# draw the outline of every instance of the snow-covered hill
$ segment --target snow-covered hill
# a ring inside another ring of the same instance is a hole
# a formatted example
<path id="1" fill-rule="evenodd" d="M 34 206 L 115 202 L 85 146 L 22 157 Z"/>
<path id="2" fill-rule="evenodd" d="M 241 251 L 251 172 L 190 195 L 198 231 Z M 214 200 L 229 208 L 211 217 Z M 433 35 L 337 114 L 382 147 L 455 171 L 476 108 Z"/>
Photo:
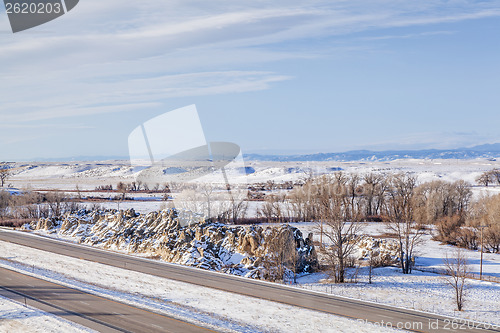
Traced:
<path id="1" fill-rule="evenodd" d="M 473 184 L 476 182 L 476 178 L 484 172 L 500 167 L 500 162 L 483 158 L 465 160 L 455 159 L 401 159 L 389 161 L 356 161 L 352 162 L 322 161 L 313 162 L 301 161 L 286 162 L 266 161 L 246 161 L 246 168 L 239 170 L 234 170 L 231 181 L 238 184 L 255 183 L 264 183 L 271 181 L 278 183 L 286 181 L 297 181 L 313 175 L 332 173 L 338 171 L 361 173 L 387 173 L 408 172 L 417 174 L 421 182 L 439 179 L 451 181 L 462 179 Z M 111 184 L 115 189 L 118 182 L 133 182 L 144 168 L 140 167 L 133 167 L 126 161 L 110 161 L 106 162 L 39 163 L 10 163 L 12 176 L 6 182 L 17 188 L 75 190 L 78 186 L 79 190 L 94 190 L 97 186 Z M 206 177 L 204 181 L 210 181 L 210 177 Z"/>

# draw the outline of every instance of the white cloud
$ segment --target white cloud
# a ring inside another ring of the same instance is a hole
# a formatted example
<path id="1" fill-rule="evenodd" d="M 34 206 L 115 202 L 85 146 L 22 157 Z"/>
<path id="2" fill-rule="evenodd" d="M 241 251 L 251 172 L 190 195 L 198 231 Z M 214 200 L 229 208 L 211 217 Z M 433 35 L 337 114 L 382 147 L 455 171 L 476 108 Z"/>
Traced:
<path id="1" fill-rule="evenodd" d="M 154 0 L 133 1 L 129 0 L 84 0 L 67 15 L 37 29 L 17 34 L 0 34 L 0 77 L 0 115 L 3 121 L 18 122 L 125 111 L 175 97 L 223 94 L 268 89 L 274 83 L 290 79 L 286 74 L 248 70 L 250 65 L 278 60 L 318 56 L 323 50 L 305 50 L 291 46 L 278 52 L 274 46 L 303 39 L 340 35 L 383 28 L 431 24 L 500 16 L 500 3 L 496 1 L 404 1 L 400 0 L 350 1 L 315 0 L 309 1 L 288 0 L 240 2 L 216 0 L 209 3 L 199 0 L 176 0 L 167 2 Z M 7 17 L 3 14 L 0 18 L 0 30 L 8 27 Z M 411 38 L 411 34 L 401 38 Z M 391 38 L 385 35 L 379 38 Z"/>
<path id="2" fill-rule="evenodd" d="M 16 123 L 8 123 L 4 122 L 0 124 L 0 129 L 91 129 L 96 128 L 93 126 L 77 124 L 42 124 L 38 123 L 36 124 Z"/>
<path id="3" fill-rule="evenodd" d="M 262 90 L 267 89 L 272 83 L 290 79 L 290 77 L 267 72 L 225 71 L 227 72 L 206 72 L 172 75 L 159 75 L 134 78 L 109 77 L 103 82 L 80 82 L 67 85 L 62 77 L 56 75 L 52 80 L 53 85 L 43 86 L 43 80 L 35 79 L 28 83 L 18 82 L 11 80 L 11 84 L 3 89 L 5 96 L 4 103 L 0 104 L 0 112 L 4 123 L 11 123 L 83 116 L 110 113 L 114 113 L 158 107 L 162 103 L 156 102 L 167 98 L 223 94 Z"/>
<path id="4" fill-rule="evenodd" d="M 451 35 L 456 33 L 456 31 L 428 31 L 430 32 L 417 33 L 413 34 L 395 35 L 385 35 L 381 36 L 369 37 L 361 38 L 364 40 L 375 40 L 373 41 L 379 40 L 400 39 L 405 39 L 423 37 L 441 35 Z"/>

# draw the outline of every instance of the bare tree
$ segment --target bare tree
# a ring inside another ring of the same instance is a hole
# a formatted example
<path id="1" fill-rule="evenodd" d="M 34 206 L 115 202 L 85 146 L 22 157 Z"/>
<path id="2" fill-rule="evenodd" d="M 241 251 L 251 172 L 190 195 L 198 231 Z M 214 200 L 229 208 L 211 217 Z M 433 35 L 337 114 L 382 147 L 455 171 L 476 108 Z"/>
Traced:
<path id="1" fill-rule="evenodd" d="M 299 221 L 307 221 L 308 218 L 307 213 L 307 206 L 308 206 L 306 190 L 304 185 L 300 186 L 296 186 L 287 196 L 288 205 L 290 213 L 290 216 Z"/>
<path id="2" fill-rule="evenodd" d="M 0 217 L 4 216 L 10 204 L 10 194 L 6 191 L 2 190 L 1 192 L 0 190 Z"/>
<path id="3" fill-rule="evenodd" d="M 386 179 L 385 179 L 384 175 L 369 173 L 363 177 L 364 182 L 363 187 L 364 211 L 365 217 L 369 217 L 380 214 L 381 209 L 385 200 L 385 196 L 387 189 Z"/>
<path id="4" fill-rule="evenodd" d="M 443 261 L 445 266 L 446 278 L 447 283 L 452 287 L 455 292 L 455 299 L 458 311 L 462 311 L 464 305 L 465 287 L 466 289 L 467 278 L 470 277 L 470 269 L 468 259 L 464 251 L 460 248 L 456 248 L 451 255 L 446 254 L 446 257 Z"/>
<path id="5" fill-rule="evenodd" d="M 4 187 L 4 185 L 6 181 L 10 176 L 10 170 L 5 162 L 1 163 L 0 164 L 0 181 L 1 187 Z"/>
<path id="6" fill-rule="evenodd" d="M 395 233 L 399 243 L 400 251 L 400 261 L 403 274 L 410 274 L 414 260 L 413 254 L 416 248 L 421 241 L 424 231 L 414 220 L 414 199 L 416 184 L 416 177 L 409 174 L 399 174 L 393 176 L 390 180 L 390 190 L 388 191 L 387 210 L 389 217 L 388 228 L 391 232 Z"/>
<path id="7" fill-rule="evenodd" d="M 315 178 L 307 178 L 302 185 L 295 186 L 291 192 L 287 196 L 290 213 L 297 221 L 309 222 L 319 220 L 319 211 L 317 201 L 319 190 L 323 185 L 322 177 Z"/>
<path id="8" fill-rule="evenodd" d="M 493 170 L 486 171 L 476 178 L 477 183 L 484 186 L 488 187 L 490 183 L 491 184 L 495 183 L 500 184 L 500 169 L 491 169 Z"/>
<path id="9" fill-rule="evenodd" d="M 492 170 L 491 169 L 490 174 L 494 181 L 498 184 L 500 184 L 500 169 L 496 169 L 496 168 Z"/>
<path id="10" fill-rule="evenodd" d="M 76 184 L 75 188 L 77 193 L 77 197 L 80 201 L 82 198 L 82 196 L 81 191 L 79 185 L 80 184 Z"/>
<path id="11" fill-rule="evenodd" d="M 349 207 L 348 214 L 345 219 L 352 221 L 358 221 L 360 217 L 360 196 L 363 191 L 362 187 L 360 186 L 361 178 L 358 174 L 351 174 L 345 182 L 346 191 L 346 195 L 348 199 L 347 205 L 348 209 Z"/>
<path id="12" fill-rule="evenodd" d="M 59 191 L 54 191 L 56 192 L 51 192 L 46 194 L 46 202 L 49 207 L 50 211 L 50 216 L 53 217 L 59 217 L 64 213 L 65 209 L 65 203 L 67 199 L 63 193 Z"/>
<path id="13" fill-rule="evenodd" d="M 332 274 L 336 283 L 343 283 L 345 279 L 346 261 L 353 252 L 361 237 L 361 225 L 357 219 L 358 214 L 356 203 L 355 193 L 351 192 L 352 186 L 357 180 L 348 177 L 341 173 L 336 173 L 333 178 L 322 176 L 323 186 L 321 186 L 318 201 L 321 219 L 325 224 L 324 234 L 329 242 L 323 250 L 328 259 Z"/>
<path id="14" fill-rule="evenodd" d="M 472 196 L 470 185 L 462 180 L 451 183 L 439 180 L 428 182 L 421 185 L 416 188 L 414 201 L 415 219 L 421 223 L 433 224 L 446 217 L 458 216 L 460 223 L 465 222 L 466 213 Z"/>
<path id="15" fill-rule="evenodd" d="M 13 199 L 14 213 L 16 218 L 37 218 L 46 218 L 50 216 L 50 209 L 48 205 L 42 203 L 47 201 L 46 196 L 39 193 L 26 190 L 21 195 L 17 195 L 12 198 Z"/>
<path id="16" fill-rule="evenodd" d="M 175 204 L 176 208 L 192 212 L 201 215 L 206 216 L 204 213 L 206 205 L 205 198 L 198 190 L 188 187 L 187 186 L 184 190 L 180 191 L 177 195 Z"/>
<path id="17" fill-rule="evenodd" d="M 476 182 L 480 185 L 482 185 L 488 187 L 490 183 L 494 182 L 493 181 L 492 176 L 490 173 L 491 172 L 485 172 L 476 178 Z"/>
<path id="18" fill-rule="evenodd" d="M 500 195 L 494 195 L 481 198 L 472 205 L 467 223 L 468 228 L 463 228 L 462 233 L 465 233 L 466 230 L 474 230 L 479 226 L 485 226 L 484 235 L 485 247 L 492 252 L 500 253 L 500 221 L 497 216 L 500 216 Z"/>
<path id="19" fill-rule="evenodd" d="M 284 204 L 285 196 L 278 194 L 270 194 L 265 196 L 264 202 L 261 206 L 257 211 L 257 216 L 266 218 L 270 222 L 284 222 L 285 217 L 284 214 Z"/>
<path id="20" fill-rule="evenodd" d="M 119 182 L 117 185 L 117 191 L 121 193 L 121 200 L 124 200 L 127 192 L 128 191 L 127 186 L 128 188 L 127 184 L 123 183 L 124 182 Z"/>
<path id="21" fill-rule="evenodd" d="M 199 184 L 198 189 L 204 199 L 204 203 L 206 207 L 206 219 L 208 220 L 212 218 L 212 202 L 214 198 L 213 197 L 215 194 L 216 187 L 213 184 L 209 183 Z"/>
<path id="22" fill-rule="evenodd" d="M 232 195 L 230 199 L 230 205 L 229 209 L 230 223 L 231 221 L 234 225 L 235 224 L 239 221 L 237 220 L 244 218 L 246 215 L 248 207 L 248 203 L 245 199 L 246 195 L 244 194 L 247 192 L 240 191 L 235 194 Z"/>

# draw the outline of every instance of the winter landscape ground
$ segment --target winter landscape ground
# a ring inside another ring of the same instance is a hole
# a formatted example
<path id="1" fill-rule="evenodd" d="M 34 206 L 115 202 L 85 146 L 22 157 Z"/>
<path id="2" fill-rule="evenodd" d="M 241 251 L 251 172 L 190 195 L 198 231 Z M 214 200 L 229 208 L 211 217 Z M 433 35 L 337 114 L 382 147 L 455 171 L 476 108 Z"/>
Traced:
<path id="1" fill-rule="evenodd" d="M 333 315 L 152 276 L 79 259 L 53 254 L 0 240 L 0 267 L 6 268 L 137 306 L 164 313 L 177 318 L 222 331 L 249 332 L 380 332 L 392 329 Z M 415 251 L 415 266 L 411 274 L 403 274 L 397 264 L 373 268 L 372 283 L 369 283 L 369 269 L 366 265 L 366 253 L 375 240 L 387 239 L 388 244 L 395 241 L 384 222 L 362 222 L 360 226 L 366 241 L 355 249 L 354 256 L 365 260 L 346 271 L 346 283 L 333 283 L 327 271 L 320 269 L 310 272 L 298 272 L 295 284 L 290 276 L 282 282 L 293 288 L 301 288 L 334 295 L 468 320 L 498 327 L 500 323 L 500 253 L 483 253 L 483 281 L 478 280 L 480 251 L 465 249 L 473 275 L 466 280 L 464 311 L 457 311 L 453 291 L 443 274 L 445 267 L 443 261 L 456 247 L 436 240 L 437 227 L 432 226 L 427 229 Z M 248 246 L 237 235 L 234 244 L 223 244 L 227 258 L 221 261 L 220 248 L 216 248 L 220 266 L 206 266 L 206 262 L 214 262 L 210 240 L 214 238 L 210 225 L 196 234 L 196 227 L 182 249 L 191 255 L 169 256 L 160 250 L 165 239 L 144 238 L 139 241 L 144 251 L 131 250 L 131 236 L 124 236 L 112 244 L 107 241 L 119 233 L 119 228 L 142 228 L 139 221 L 126 226 L 125 221 L 107 216 L 99 234 L 93 226 L 82 222 L 86 217 L 76 214 L 59 220 L 49 225 L 34 220 L 20 228 L 36 237 L 43 236 L 151 258 L 182 264 L 251 276 L 249 272 L 267 268 L 265 264 L 259 265 L 259 249 L 268 254 L 268 247 L 254 247 L 249 239 Z M 6 185 L 11 195 L 31 191 L 46 193 L 61 191 L 86 208 L 133 210 L 139 214 L 148 214 L 168 207 L 163 193 L 128 192 L 125 200 L 115 199 L 120 193 L 100 190 L 97 186 L 133 181 L 140 170 L 131 167 L 125 162 L 110 161 L 105 162 L 57 163 L 16 163 L 10 165 L 11 174 Z M 252 161 L 247 163 L 248 174 L 242 173 L 237 182 L 247 184 L 298 182 L 314 175 L 331 174 L 338 171 L 361 175 L 370 173 L 393 174 L 404 172 L 415 175 L 420 183 L 436 180 L 452 181 L 463 180 L 471 184 L 472 198 L 476 199 L 500 193 L 500 186 L 479 186 L 476 180 L 483 173 L 499 167 L 500 162 L 490 159 L 460 160 L 403 160 L 388 161 L 338 162 L 270 162 Z M 0 301 L 0 331 L 10 332 L 41 331 L 86 331 L 85 327 L 77 327 L 63 319 L 2 297 Z M 287 228 L 298 228 L 303 236 L 302 243 L 312 233 L 311 242 L 318 246 L 321 240 L 318 223 L 287 221 Z M 263 205 L 261 200 L 248 201 L 247 217 L 256 218 Z M 277 223 L 263 223 L 259 225 L 264 236 L 267 229 L 276 227 Z M 397 259 L 398 251 L 384 244 L 389 256 Z M 286 190 L 274 188 L 267 193 L 279 194 Z M 249 232 L 240 237 L 250 239 Z M 324 259 L 318 248 L 319 261 Z"/>

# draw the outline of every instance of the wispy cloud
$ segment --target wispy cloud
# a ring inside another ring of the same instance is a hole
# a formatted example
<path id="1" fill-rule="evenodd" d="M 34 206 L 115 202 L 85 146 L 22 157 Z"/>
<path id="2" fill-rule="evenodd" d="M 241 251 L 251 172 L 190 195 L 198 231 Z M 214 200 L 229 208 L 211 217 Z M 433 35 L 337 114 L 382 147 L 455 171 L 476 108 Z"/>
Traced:
<path id="1" fill-rule="evenodd" d="M 42 124 L 38 123 L 34 124 L 33 123 L 29 124 L 23 123 L 8 123 L 4 122 L 0 124 L 0 129 L 92 129 L 96 126 L 92 126 L 80 124 Z"/>
<path id="2" fill-rule="evenodd" d="M 456 31 L 428 31 L 430 32 L 425 32 L 412 34 L 396 35 L 388 35 L 369 37 L 362 38 L 362 40 L 373 40 L 375 41 L 380 40 L 401 39 L 407 39 L 423 37 L 432 36 L 447 35 L 451 35 L 456 33 Z"/>
<path id="3" fill-rule="evenodd" d="M 418 2 L 388 0 L 362 1 L 322 0 L 310 1 L 286 0 L 245 2 L 223 1 L 177 1 L 86 0 L 67 15 L 39 29 L 19 34 L 0 34 L 1 49 L 0 54 L 0 100 L 0 120 L 9 122 L 82 116 L 125 111 L 138 106 L 145 107 L 168 98 L 236 93 L 268 89 L 279 82 L 291 79 L 287 74 L 248 70 L 255 64 L 290 59 L 317 56 L 320 51 L 290 46 L 279 49 L 275 46 L 304 39 L 348 35 L 353 32 L 372 31 L 382 28 L 433 24 L 500 16 L 500 3 L 493 1 L 488 2 L 435 0 Z M 432 31 L 416 34 L 373 36 L 373 40 L 422 37 L 439 34 L 453 33 L 448 31 Z M 0 29 L 8 26 L 6 15 L 0 15 Z M 352 50 L 354 45 L 345 45 Z"/>
<path id="4" fill-rule="evenodd" d="M 64 80 L 57 76 L 51 81 L 58 84 L 44 87 L 42 82 L 37 80 L 33 82 L 14 85 L 4 88 L 4 93 L 10 97 L 0 107 L 1 118 L 4 123 L 27 122 L 51 119 L 87 116 L 100 114 L 124 112 L 159 107 L 162 99 L 180 97 L 213 95 L 263 90 L 269 88 L 269 84 L 290 79 L 290 76 L 278 75 L 270 72 L 242 71 L 228 71 L 224 72 L 207 72 L 172 75 L 148 76 L 136 78 L 124 78 L 120 76 L 109 76 L 102 82 L 93 80 L 89 82 L 81 82 L 77 84 L 66 85 Z M 54 88 L 57 92 L 55 96 L 52 92 Z M 32 98 L 24 98 L 31 94 Z"/>

